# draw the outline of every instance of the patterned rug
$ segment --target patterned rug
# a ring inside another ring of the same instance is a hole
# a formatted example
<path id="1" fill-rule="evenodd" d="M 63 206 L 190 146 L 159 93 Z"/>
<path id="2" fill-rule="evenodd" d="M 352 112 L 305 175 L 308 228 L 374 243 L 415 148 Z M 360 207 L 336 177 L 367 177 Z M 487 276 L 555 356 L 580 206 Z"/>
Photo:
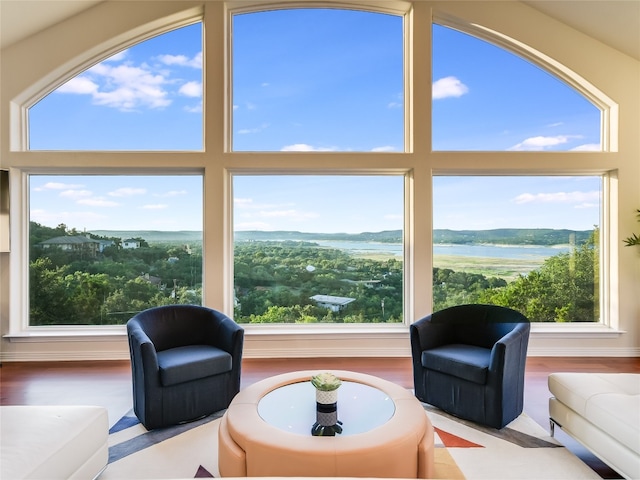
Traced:
<path id="1" fill-rule="evenodd" d="M 590 479 L 600 479 L 598 475 L 578 458 L 555 440 L 539 425 L 524 414 L 501 430 L 487 428 L 455 418 L 428 405 L 424 405 L 425 411 L 434 426 L 435 434 L 435 479 L 543 479 L 547 480 Z M 217 431 L 222 411 L 195 422 L 147 432 L 131 411 L 112 427 L 109 438 L 109 464 L 100 480 L 172 479 L 185 478 L 211 478 L 220 476 L 217 467 Z"/>

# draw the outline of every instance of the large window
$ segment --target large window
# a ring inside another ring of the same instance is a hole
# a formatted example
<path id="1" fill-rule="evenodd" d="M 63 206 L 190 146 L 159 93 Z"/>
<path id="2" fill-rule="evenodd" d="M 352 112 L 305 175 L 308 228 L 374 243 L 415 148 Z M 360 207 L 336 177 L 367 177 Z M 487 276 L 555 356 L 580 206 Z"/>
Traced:
<path id="1" fill-rule="evenodd" d="M 498 177 L 482 176 L 457 177 L 441 176 L 434 178 L 434 267 L 433 276 L 434 310 L 465 303 L 487 303 L 507 306 L 523 312 L 532 322 L 600 322 L 599 237 L 602 196 L 600 177 Z"/>
<path id="2" fill-rule="evenodd" d="M 459 151 L 601 151 L 600 110 L 574 89 L 537 66 L 506 50 L 478 38 L 451 28 L 435 24 L 433 28 L 433 149 Z"/>
<path id="3" fill-rule="evenodd" d="M 403 321 L 403 226 L 404 176 L 241 176 L 234 176 L 234 226 L 235 318 L 240 323 L 396 323 Z"/>
<path id="4" fill-rule="evenodd" d="M 15 181 L 29 212 L 25 254 L 13 253 L 24 270 L 13 274 L 22 297 L 20 321 L 31 326 L 121 324 L 142 308 L 169 303 L 201 303 L 224 311 L 251 329 L 269 331 L 267 324 L 293 324 L 293 331 L 317 331 L 306 324 L 351 323 L 357 331 L 397 332 L 417 318 L 446 306 L 477 301 L 513 306 L 537 322 L 595 323 L 608 317 L 601 312 L 607 283 L 601 233 L 605 233 L 609 190 L 601 186 L 618 164 L 605 154 L 601 111 L 582 95 L 577 83 L 570 85 L 502 47 L 442 25 L 433 24 L 433 51 L 421 30 L 433 20 L 430 10 L 403 2 L 366 8 L 285 8 L 286 2 L 254 9 L 231 0 L 223 9 L 209 8 L 202 23 L 193 11 L 172 15 L 163 34 L 153 13 L 137 12 L 151 19 L 148 35 L 131 32 L 131 39 L 146 39 L 121 51 L 123 34 L 105 47 L 103 60 L 45 92 L 28 111 L 28 152 L 10 152 L 10 165 L 29 181 Z M 98 59 L 91 43 L 84 64 Z"/>
<path id="5" fill-rule="evenodd" d="M 198 176 L 70 176 L 32 175 L 30 179 L 30 209 L 29 248 L 30 326 L 70 325 L 102 325 L 123 324 L 138 311 L 155 306 L 177 303 L 201 304 L 202 291 L 202 178 Z"/>
<path id="6" fill-rule="evenodd" d="M 235 15 L 233 19 L 233 150 L 238 151 L 353 151 L 404 152 L 403 40 L 403 18 L 396 15 L 334 9 L 287 9 Z"/>
<path id="7" fill-rule="evenodd" d="M 203 149 L 202 90 L 202 24 L 196 23 L 158 36 L 138 44 L 111 56 L 71 79 L 45 97 L 29 110 L 29 149 L 34 150 L 197 150 Z"/>

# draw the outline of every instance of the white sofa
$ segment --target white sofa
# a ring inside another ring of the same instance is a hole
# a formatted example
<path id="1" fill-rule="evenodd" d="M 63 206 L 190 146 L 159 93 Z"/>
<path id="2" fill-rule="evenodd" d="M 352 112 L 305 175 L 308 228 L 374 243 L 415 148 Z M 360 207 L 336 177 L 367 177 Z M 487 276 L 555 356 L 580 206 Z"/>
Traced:
<path id="1" fill-rule="evenodd" d="M 604 462 L 623 476 L 630 479 L 640 479 L 640 374 L 616 373 L 554 373 L 548 376 L 548 387 L 553 396 L 549 400 L 549 410 L 552 436 L 554 424 L 581 443 Z"/>
<path id="2" fill-rule="evenodd" d="M 106 467 L 108 460 L 108 416 L 106 408 L 95 406 L 1 406 L 0 411 L 0 479 L 5 480 L 30 479 L 77 479 L 88 480 L 96 478 Z"/>

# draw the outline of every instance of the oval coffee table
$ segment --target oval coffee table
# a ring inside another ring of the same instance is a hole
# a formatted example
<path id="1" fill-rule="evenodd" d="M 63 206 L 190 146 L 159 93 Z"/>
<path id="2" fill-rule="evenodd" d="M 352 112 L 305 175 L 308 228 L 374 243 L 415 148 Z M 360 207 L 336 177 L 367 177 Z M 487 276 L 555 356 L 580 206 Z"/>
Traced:
<path id="1" fill-rule="evenodd" d="M 251 385 L 236 395 L 220 422 L 218 461 L 220 474 L 225 477 L 262 476 L 268 477 L 287 476 L 426 478 L 433 476 L 433 428 L 420 403 L 409 391 L 395 384 L 374 376 L 348 371 L 332 371 L 345 382 L 338 391 L 338 419 L 343 422 L 343 433 L 332 437 L 311 436 L 311 428 L 315 420 L 315 391 L 310 383 L 310 378 L 319 371 L 299 371 L 271 377 Z"/>

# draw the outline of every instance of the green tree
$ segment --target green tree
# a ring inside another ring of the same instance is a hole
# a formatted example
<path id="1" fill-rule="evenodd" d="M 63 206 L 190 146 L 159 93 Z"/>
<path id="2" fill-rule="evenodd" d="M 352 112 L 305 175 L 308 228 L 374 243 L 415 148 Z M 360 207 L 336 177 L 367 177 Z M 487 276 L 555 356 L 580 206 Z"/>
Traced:
<path id="1" fill-rule="evenodd" d="M 480 302 L 506 306 L 518 310 L 534 322 L 593 322 L 599 320 L 599 264 L 598 259 L 599 231 L 596 227 L 588 241 L 574 248 L 571 252 L 559 254 L 547 259 L 541 267 L 525 276 L 521 276 L 505 287 L 485 290 L 479 297 Z"/>
<path id="2" fill-rule="evenodd" d="M 77 271 L 66 276 L 64 281 L 66 282 L 68 302 L 71 304 L 73 313 L 67 320 L 68 323 L 79 324 L 102 324 L 106 322 L 102 315 L 102 305 L 112 289 L 109 276 L 105 274 L 90 274 L 86 272 Z"/>
<path id="3" fill-rule="evenodd" d="M 66 267 L 54 267 L 50 259 L 45 257 L 36 259 L 30 263 L 29 277 L 30 309 L 30 324 L 36 326 L 59 324 L 61 319 L 68 319 L 73 318 L 73 309 L 68 295 L 67 288 L 64 278 L 66 273 Z"/>

